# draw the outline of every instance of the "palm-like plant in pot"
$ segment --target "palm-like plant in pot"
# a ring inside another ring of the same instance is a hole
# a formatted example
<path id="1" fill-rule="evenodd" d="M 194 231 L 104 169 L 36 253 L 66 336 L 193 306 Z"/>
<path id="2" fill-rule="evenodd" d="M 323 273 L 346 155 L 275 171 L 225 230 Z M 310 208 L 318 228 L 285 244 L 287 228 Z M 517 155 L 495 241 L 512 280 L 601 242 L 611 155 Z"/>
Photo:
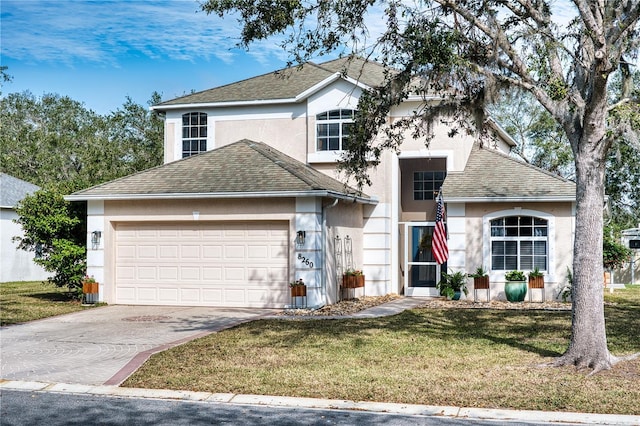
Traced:
<path id="1" fill-rule="evenodd" d="M 505 295 L 508 301 L 513 302 L 520 302 L 524 301 L 527 291 L 527 285 L 525 273 L 521 271 L 514 270 L 505 273 Z"/>
<path id="2" fill-rule="evenodd" d="M 445 296 L 449 299 L 455 300 L 459 300 L 462 292 L 464 292 L 465 296 L 468 295 L 468 290 L 466 284 L 467 276 L 462 270 L 451 274 L 443 272 L 441 280 L 435 287 L 440 291 L 440 295 Z"/>

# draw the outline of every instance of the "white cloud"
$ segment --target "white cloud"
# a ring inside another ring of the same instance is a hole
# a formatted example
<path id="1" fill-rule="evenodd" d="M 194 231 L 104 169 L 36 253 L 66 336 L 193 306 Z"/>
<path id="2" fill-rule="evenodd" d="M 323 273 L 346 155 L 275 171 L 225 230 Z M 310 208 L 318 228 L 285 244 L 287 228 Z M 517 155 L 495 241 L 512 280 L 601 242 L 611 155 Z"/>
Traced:
<path id="1" fill-rule="evenodd" d="M 86 61 L 113 66 L 120 66 L 119 57 L 140 55 L 154 59 L 165 58 L 185 60 L 208 59 L 216 58 L 230 64 L 234 58 L 234 49 L 240 33 L 239 25 L 234 17 L 221 18 L 215 15 L 207 15 L 199 10 L 199 3 L 193 0 L 176 0 L 159 2 L 138 0 L 83 1 L 65 0 L 55 2 L 32 0 L 2 0 L 2 55 L 22 61 L 44 61 L 71 65 L 77 61 Z M 270 42 L 252 46 L 259 61 L 267 56 L 280 57 L 282 52 L 277 43 Z"/>

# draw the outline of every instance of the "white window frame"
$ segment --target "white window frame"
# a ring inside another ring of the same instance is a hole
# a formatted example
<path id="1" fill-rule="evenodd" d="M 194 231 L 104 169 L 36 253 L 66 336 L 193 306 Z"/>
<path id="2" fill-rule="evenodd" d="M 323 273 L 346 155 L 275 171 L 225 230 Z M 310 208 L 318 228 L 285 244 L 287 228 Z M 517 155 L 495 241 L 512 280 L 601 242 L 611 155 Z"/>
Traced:
<path id="1" fill-rule="evenodd" d="M 549 282 L 555 282 L 556 254 L 556 241 L 555 216 L 548 213 L 529 209 L 514 208 L 507 210 L 503 210 L 489 213 L 483 216 L 483 264 L 488 266 L 491 281 L 504 282 L 504 278 L 505 270 L 493 270 L 491 251 L 491 244 L 492 240 L 491 233 L 491 221 L 499 218 L 511 216 L 527 216 L 536 217 L 547 221 L 547 269 L 545 272 Z M 531 240 L 536 237 L 517 237 L 519 240 Z"/>
<path id="2" fill-rule="evenodd" d="M 315 138 L 316 152 L 339 152 L 344 150 L 344 141 L 345 135 L 343 134 L 344 124 L 353 123 L 356 110 L 347 108 L 339 108 L 335 109 L 329 110 L 316 114 Z M 327 149 L 321 149 L 319 130 L 319 125 L 330 125 L 333 124 L 338 124 L 338 135 L 339 145 L 337 150 L 329 149 L 328 135 L 327 138 Z M 328 115 L 335 111 L 339 111 L 340 117 L 342 117 L 342 111 L 351 111 L 351 118 L 335 118 L 333 119 L 327 118 L 325 119 L 320 117 L 323 115 Z"/>
<path id="3" fill-rule="evenodd" d="M 191 112 L 186 112 L 180 115 L 180 158 L 184 158 L 204 152 L 206 152 L 208 148 L 208 138 L 209 130 L 208 128 L 209 118 L 207 113 L 200 111 L 189 111 Z M 198 114 L 198 119 L 199 121 L 197 125 L 193 125 L 190 123 L 187 125 L 184 124 L 184 117 L 188 114 L 190 122 L 192 114 Z M 198 150 L 194 150 L 190 149 L 185 152 L 184 143 L 188 141 L 191 145 L 191 141 L 198 141 Z M 199 129 L 197 137 L 192 136 L 190 130 L 188 138 L 184 136 L 185 127 L 191 130 L 191 128 L 196 127 Z M 200 149 L 200 143 L 204 140 L 205 145 L 204 150 Z M 203 125 L 200 121 L 202 115 L 204 115 L 206 121 Z M 203 136 L 199 134 L 203 128 L 206 134 Z M 188 155 L 184 154 L 188 151 Z"/>

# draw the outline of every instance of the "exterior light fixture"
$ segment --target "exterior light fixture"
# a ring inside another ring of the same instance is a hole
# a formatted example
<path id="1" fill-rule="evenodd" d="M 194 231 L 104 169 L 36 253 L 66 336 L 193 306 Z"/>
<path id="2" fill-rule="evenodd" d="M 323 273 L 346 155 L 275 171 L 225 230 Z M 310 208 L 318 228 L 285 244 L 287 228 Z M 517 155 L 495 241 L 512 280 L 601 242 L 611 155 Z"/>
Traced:
<path id="1" fill-rule="evenodd" d="M 97 230 L 96 230 L 91 233 L 91 239 L 92 247 L 94 250 L 98 249 L 100 245 L 101 235 L 101 231 Z"/>
<path id="2" fill-rule="evenodd" d="M 306 232 L 301 230 L 299 230 L 298 232 L 297 230 L 296 238 L 295 243 L 296 241 L 296 246 L 300 247 L 304 246 L 306 236 Z"/>

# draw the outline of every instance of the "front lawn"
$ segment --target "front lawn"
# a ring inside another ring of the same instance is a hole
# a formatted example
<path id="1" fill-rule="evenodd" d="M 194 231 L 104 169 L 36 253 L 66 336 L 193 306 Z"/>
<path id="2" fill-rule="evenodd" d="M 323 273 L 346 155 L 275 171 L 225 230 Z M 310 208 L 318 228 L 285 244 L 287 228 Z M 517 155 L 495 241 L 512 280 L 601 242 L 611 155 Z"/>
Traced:
<path id="1" fill-rule="evenodd" d="M 57 315 L 69 313 L 85 309 L 78 300 L 74 300 L 69 296 L 66 288 L 59 288 L 51 283 L 39 281 L 35 282 L 10 282 L 0 283 L 0 326 L 26 322 Z"/>
<path id="2" fill-rule="evenodd" d="M 125 382 L 123 386 L 232 393 L 291 396 L 457 406 L 629 414 L 640 414 L 640 359 L 617 365 L 614 369 L 590 376 L 573 368 L 546 368 L 539 365 L 552 360 L 566 349 L 570 333 L 570 311 L 558 311 L 459 309 L 429 309 L 421 308 L 388 318 L 331 320 L 261 320 L 208 336 L 156 355 Z M 609 347 L 617 355 L 640 352 L 640 286 L 607 294 L 606 315 Z"/>

